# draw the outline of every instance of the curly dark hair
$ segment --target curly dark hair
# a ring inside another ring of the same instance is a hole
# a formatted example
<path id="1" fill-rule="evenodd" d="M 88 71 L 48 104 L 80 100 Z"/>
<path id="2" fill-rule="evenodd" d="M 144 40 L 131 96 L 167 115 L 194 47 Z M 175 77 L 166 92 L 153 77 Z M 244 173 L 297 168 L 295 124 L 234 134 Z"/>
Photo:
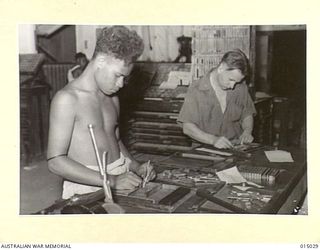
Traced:
<path id="1" fill-rule="evenodd" d="M 98 53 L 104 53 L 113 56 L 118 59 L 123 60 L 128 64 L 137 60 L 138 57 L 142 54 L 144 47 L 143 41 L 139 35 L 134 31 L 127 28 L 123 26 L 114 26 L 108 27 L 103 28 L 97 40 L 95 49 L 93 57 L 96 57 Z"/>

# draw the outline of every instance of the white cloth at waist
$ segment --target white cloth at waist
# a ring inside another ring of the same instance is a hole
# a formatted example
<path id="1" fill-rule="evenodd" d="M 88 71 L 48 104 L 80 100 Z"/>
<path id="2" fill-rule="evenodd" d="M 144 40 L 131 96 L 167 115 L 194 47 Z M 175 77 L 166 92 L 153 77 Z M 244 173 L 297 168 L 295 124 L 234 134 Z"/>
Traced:
<path id="1" fill-rule="evenodd" d="M 94 192 L 102 188 L 102 187 L 93 186 L 81 184 L 65 180 L 63 184 L 63 189 L 62 198 L 64 199 L 68 199 L 74 195 L 77 194 L 83 194 L 87 193 Z M 119 175 L 129 171 L 129 167 L 131 162 L 131 158 L 125 157 L 120 151 L 120 158 L 117 160 L 107 165 L 107 173 L 110 175 Z M 99 167 L 97 166 L 86 166 L 86 167 L 95 171 L 99 172 Z"/>

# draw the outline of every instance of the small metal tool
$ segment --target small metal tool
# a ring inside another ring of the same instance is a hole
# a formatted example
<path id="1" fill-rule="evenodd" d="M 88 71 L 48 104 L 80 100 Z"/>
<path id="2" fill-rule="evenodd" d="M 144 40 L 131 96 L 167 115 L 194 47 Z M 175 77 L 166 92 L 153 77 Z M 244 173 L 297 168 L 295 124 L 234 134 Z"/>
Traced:
<path id="1" fill-rule="evenodd" d="M 150 161 L 149 159 L 147 166 L 147 171 L 146 175 L 143 180 L 142 187 L 144 188 L 146 184 L 150 174 L 149 168 L 150 166 Z"/>

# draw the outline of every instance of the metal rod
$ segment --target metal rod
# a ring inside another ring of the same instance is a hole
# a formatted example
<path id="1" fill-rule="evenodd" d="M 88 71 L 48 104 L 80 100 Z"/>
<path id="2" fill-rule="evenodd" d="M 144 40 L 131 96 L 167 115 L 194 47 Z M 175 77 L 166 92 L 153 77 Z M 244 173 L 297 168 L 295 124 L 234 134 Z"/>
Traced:
<path id="1" fill-rule="evenodd" d="M 96 142 L 92 124 L 88 124 L 88 126 L 91 137 L 95 152 L 99 168 L 100 172 L 100 173 L 103 177 L 103 169 L 99 154 L 98 148 Z"/>
<path id="2" fill-rule="evenodd" d="M 146 184 L 147 180 L 149 177 L 150 173 L 149 169 L 150 165 L 150 161 L 149 159 L 147 166 L 147 171 L 146 175 L 143 180 L 142 187 L 144 188 Z"/>
<path id="3" fill-rule="evenodd" d="M 113 202 L 113 199 L 111 190 L 110 186 L 109 181 L 107 178 L 106 167 L 106 160 L 107 152 L 105 151 L 104 150 L 103 155 L 103 185 L 104 189 L 106 198 L 107 199 L 112 202 Z"/>

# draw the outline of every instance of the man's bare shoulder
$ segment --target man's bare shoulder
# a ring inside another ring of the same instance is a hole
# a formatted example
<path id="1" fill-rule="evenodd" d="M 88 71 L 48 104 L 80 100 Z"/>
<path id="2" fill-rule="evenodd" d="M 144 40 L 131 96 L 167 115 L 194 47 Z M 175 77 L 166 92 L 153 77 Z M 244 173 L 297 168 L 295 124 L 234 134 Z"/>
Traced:
<path id="1" fill-rule="evenodd" d="M 57 92 L 53 98 L 50 105 L 50 122 L 51 126 L 60 126 L 61 124 L 65 124 L 69 121 L 73 121 L 77 113 L 77 108 L 78 98 L 75 92 L 66 85 L 66 86 Z"/>
<path id="2" fill-rule="evenodd" d="M 66 86 L 57 92 L 52 100 L 52 104 L 50 105 L 64 105 L 68 104 L 69 105 L 73 105 L 77 103 L 77 99 L 78 99 L 76 92 L 74 89 L 70 88 L 70 86 L 66 85 Z"/>
<path id="3" fill-rule="evenodd" d="M 81 89 L 81 85 L 78 79 L 73 80 L 75 81 L 70 82 L 60 90 L 56 93 L 53 99 L 53 102 L 56 103 L 72 104 L 76 104 L 76 103 L 82 95 L 79 94 L 82 93 L 86 93 L 87 91 Z"/>

